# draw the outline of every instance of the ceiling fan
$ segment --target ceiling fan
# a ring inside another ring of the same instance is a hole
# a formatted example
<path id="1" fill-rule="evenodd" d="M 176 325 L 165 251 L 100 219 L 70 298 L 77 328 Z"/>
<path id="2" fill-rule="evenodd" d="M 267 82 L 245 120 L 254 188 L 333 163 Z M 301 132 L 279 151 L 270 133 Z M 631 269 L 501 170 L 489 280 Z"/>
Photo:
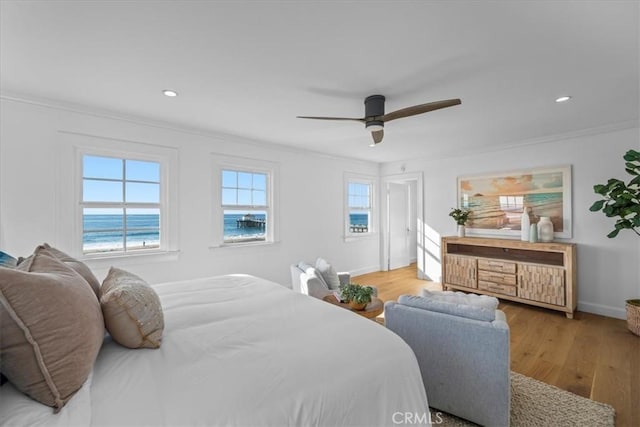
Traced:
<path id="1" fill-rule="evenodd" d="M 365 117 L 361 118 L 329 117 L 303 116 L 297 116 L 298 118 L 328 120 L 341 120 L 356 121 L 364 123 L 367 130 L 371 132 L 373 139 L 372 147 L 382 141 L 384 134 L 384 123 L 393 120 L 420 114 L 461 104 L 461 99 L 453 99 L 437 101 L 408 107 L 385 114 L 385 97 L 382 95 L 372 95 L 365 98 Z"/>

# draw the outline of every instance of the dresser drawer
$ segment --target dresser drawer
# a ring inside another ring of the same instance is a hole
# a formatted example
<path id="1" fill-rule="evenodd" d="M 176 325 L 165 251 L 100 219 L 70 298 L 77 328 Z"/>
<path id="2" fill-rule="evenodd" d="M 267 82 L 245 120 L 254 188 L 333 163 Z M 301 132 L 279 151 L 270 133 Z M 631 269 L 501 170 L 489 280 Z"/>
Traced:
<path id="1" fill-rule="evenodd" d="M 516 273 L 516 263 L 506 261 L 490 259 L 482 258 L 478 258 L 478 269 L 482 270 L 514 274 Z"/>
<path id="2" fill-rule="evenodd" d="M 479 289 L 501 294 L 512 296 L 516 296 L 516 286 L 500 284 L 498 283 L 480 280 L 478 282 L 478 287 Z"/>
<path id="3" fill-rule="evenodd" d="M 516 285 L 516 278 L 515 274 L 507 274 L 498 272 L 490 271 L 478 270 L 478 279 L 483 281 L 490 282 L 507 285 L 512 285 L 512 286 Z"/>

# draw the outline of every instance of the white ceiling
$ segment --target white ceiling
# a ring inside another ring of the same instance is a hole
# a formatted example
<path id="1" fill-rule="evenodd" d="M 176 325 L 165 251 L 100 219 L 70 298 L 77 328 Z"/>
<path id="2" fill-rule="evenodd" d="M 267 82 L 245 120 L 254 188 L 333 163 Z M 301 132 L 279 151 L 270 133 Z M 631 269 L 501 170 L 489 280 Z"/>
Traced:
<path id="1" fill-rule="evenodd" d="M 379 162 L 481 151 L 593 128 L 636 126 L 639 118 L 639 3 L 635 1 L 377 1 L 324 2 L 320 1 L 1 1 L 0 83 L 3 94 L 20 94 L 72 103 L 206 131 L 226 133 L 306 149 Z M 370 136 L 361 123 L 300 120 L 295 115 L 364 116 L 363 98 L 372 94 L 385 94 L 387 111 L 441 99 L 462 98 L 462 105 L 386 123 L 384 143 L 370 149 Z M 555 104 L 555 98 L 568 93 L 574 97 L 569 103 Z M 169 88 L 179 91 L 178 98 L 166 98 L 160 91 Z"/>

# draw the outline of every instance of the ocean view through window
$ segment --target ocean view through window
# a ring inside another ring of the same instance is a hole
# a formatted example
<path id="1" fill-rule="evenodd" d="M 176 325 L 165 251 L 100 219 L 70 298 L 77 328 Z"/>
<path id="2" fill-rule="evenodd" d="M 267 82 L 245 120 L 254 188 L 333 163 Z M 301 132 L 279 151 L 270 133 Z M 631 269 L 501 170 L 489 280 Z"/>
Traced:
<path id="1" fill-rule="evenodd" d="M 363 182 L 349 181 L 347 187 L 348 221 L 348 234 L 358 234 L 371 232 L 371 227 L 372 219 L 371 215 L 372 205 L 372 184 Z"/>
<path id="2" fill-rule="evenodd" d="M 81 200 L 82 214 L 82 246 L 84 254 L 112 252 L 127 252 L 161 248 L 161 214 L 162 206 L 160 202 L 161 187 L 160 172 L 160 162 L 88 155 L 82 155 L 82 196 Z"/>
<path id="3" fill-rule="evenodd" d="M 223 239 L 225 243 L 249 242 L 254 241 L 266 241 L 269 224 L 268 183 L 269 178 L 267 173 L 238 170 L 224 169 L 221 171 L 222 185 L 221 192 L 222 196 L 223 226 Z"/>

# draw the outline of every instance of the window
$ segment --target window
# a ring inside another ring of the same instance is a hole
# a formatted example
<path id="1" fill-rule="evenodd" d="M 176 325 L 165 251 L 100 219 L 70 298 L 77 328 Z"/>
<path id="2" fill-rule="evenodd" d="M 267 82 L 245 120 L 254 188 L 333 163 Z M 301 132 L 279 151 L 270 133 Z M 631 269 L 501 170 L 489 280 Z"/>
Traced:
<path id="1" fill-rule="evenodd" d="M 373 209 L 374 203 L 374 185 L 373 180 L 364 178 L 346 177 L 346 202 L 347 206 L 346 225 L 346 236 L 353 236 L 366 235 L 374 232 Z"/>
<path id="2" fill-rule="evenodd" d="M 82 188 L 81 193 L 82 225 L 82 250 L 84 254 L 142 251 L 162 248 L 162 219 L 163 214 L 161 168 L 161 162 L 126 158 L 121 158 L 82 154 Z"/>
<path id="3" fill-rule="evenodd" d="M 275 235 L 274 196 L 273 191 L 276 174 L 276 168 L 274 164 L 262 161 L 218 156 L 214 160 L 214 211 L 213 215 L 214 223 L 214 246 L 272 242 L 276 240 Z"/>
<path id="4" fill-rule="evenodd" d="M 268 177 L 267 173 L 257 173 L 222 169 L 222 198 L 224 242 L 253 241 L 265 241 L 268 224 L 267 183 Z"/>

